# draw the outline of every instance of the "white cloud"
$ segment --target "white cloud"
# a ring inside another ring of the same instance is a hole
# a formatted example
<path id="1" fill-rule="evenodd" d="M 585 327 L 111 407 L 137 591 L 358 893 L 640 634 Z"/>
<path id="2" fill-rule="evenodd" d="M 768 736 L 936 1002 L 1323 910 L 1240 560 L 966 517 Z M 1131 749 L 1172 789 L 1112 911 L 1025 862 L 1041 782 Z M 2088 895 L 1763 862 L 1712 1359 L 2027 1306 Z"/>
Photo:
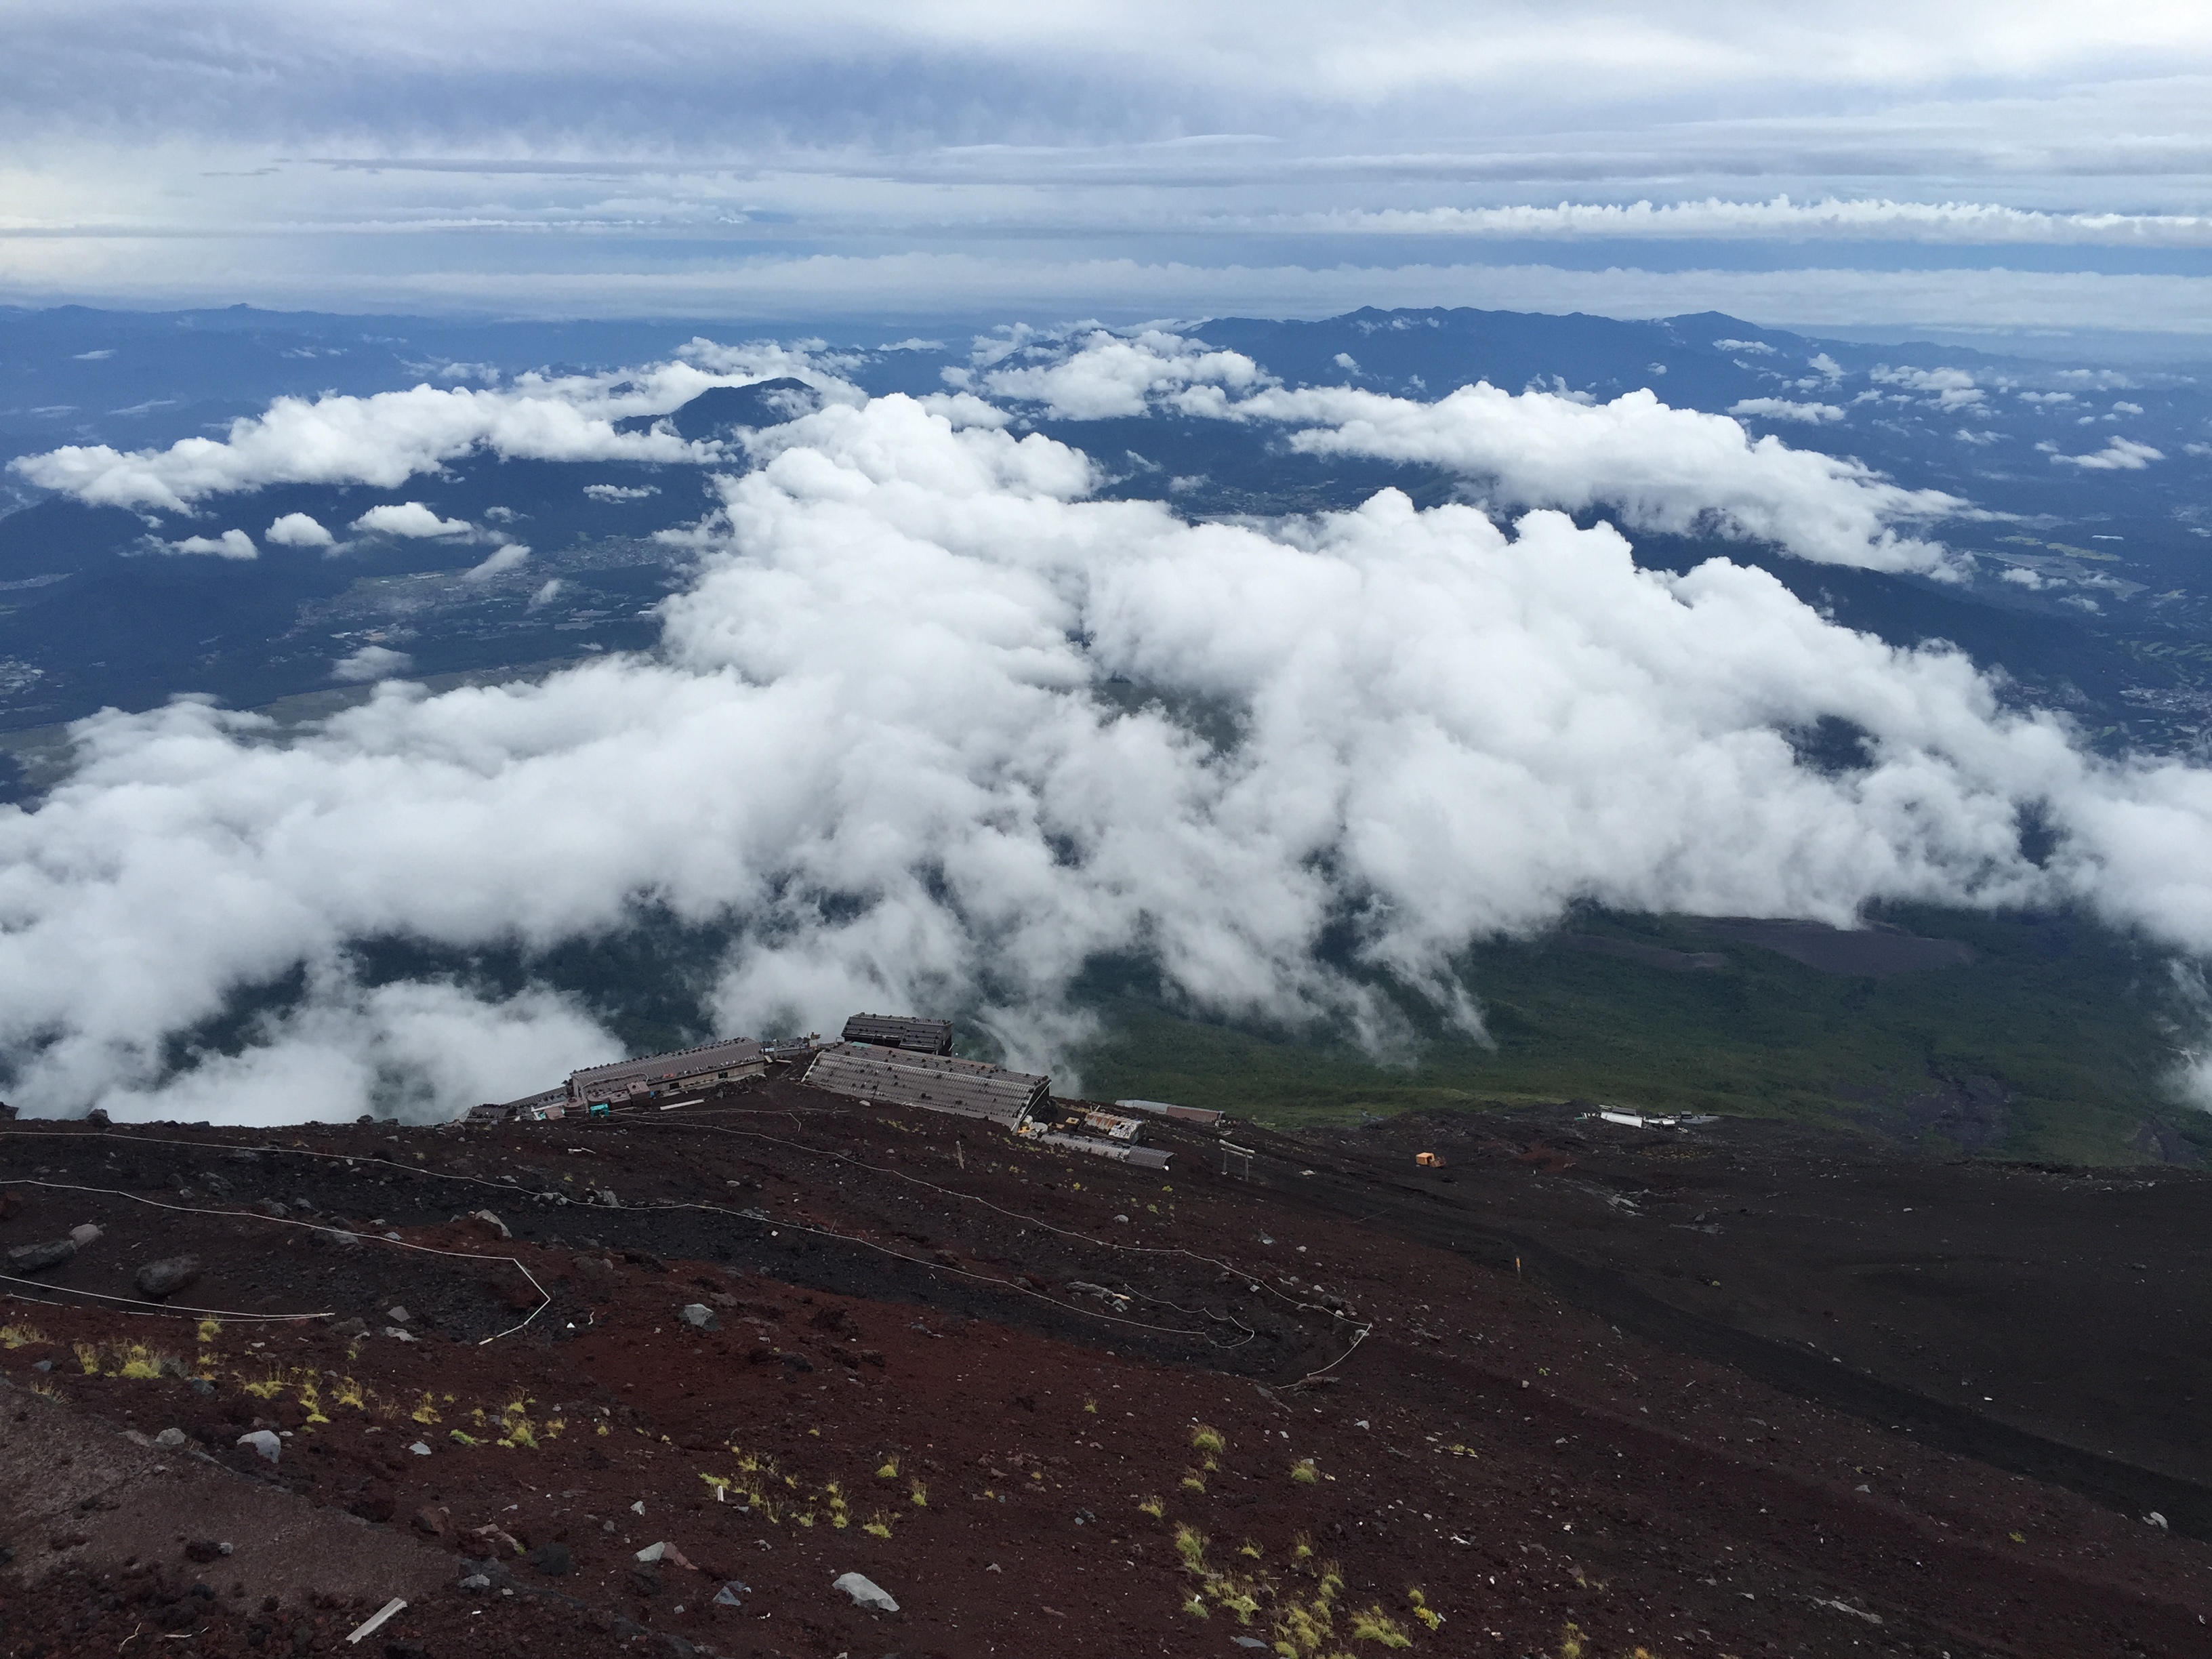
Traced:
<path id="1" fill-rule="evenodd" d="M 1042 403 L 1050 414 L 1076 421 L 1142 415 L 1156 398 L 1184 413 L 1217 414 L 1224 405 L 1224 389 L 1243 392 L 1273 381 L 1250 358 L 1235 351 L 1212 350 L 1180 335 L 1152 329 L 1127 338 L 1100 329 L 1079 337 L 1072 353 L 1045 347 L 1051 359 L 1042 364 L 994 368 L 971 382 L 998 398 Z"/>
<path id="2" fill-rule="evenodd" d="M 443 520 L 422 502 L 410 501 L 404 503 L 380 505 L 369 509 L 355 520 L 351 527 L 356 531 L 410 538 L 471 538 L 475 533 L 474 527 L 465 520 Z"/>
<path id="3" fill-rule="evenodd" d="M 362 646 L 334 665 L 331 678 L 346 683 L 365 683 L 386 679 L 407 673 L 414 666 L 410 655 L 379 645 Z"/>
<path id="4" fill-rule="evenodd" d="M 2083 455 L 2051 454 L 2051 463 L 2096 471 L 2143 471 L 2150 462 L 2166 459 L 2164 453 L 2153 447 L 2115 434 L 2104 450 Z"/>
<path id="5" fill-rule="evenodd" d="M 529 602 L 529 608 L 533 610 L 540 608 L 552 602 L 562 590 L 564 585 L 559 578 L 549 580 L 535 591 Z"/>
<path id="6" fill-rule="evenodd" d="M 655 484 L 628 487 L 604 483 L 585 485 L 583 493 L 591 499 L 610 503 L 642 500 L 659 495 L 660 489 Z"/>
<path id="7" fill-rule="evenodd" d="M 335 544 L 335 539 L 331 532 L 308 514 L 295 511 L 281 516 L 271 524 L 264 533 L 264 538 L 274 544 L 300 547 L 329 547 Z"/>
<path id="8" fill-rule="evenodd" d="M 2000 573 L 2001 580 L 2034 591 L 2039 591 L 2050 584 L 2034 570 L 2023 567 L 2008 567 Z"/>
<path id="9" fill-rule="evenodd" d="M 520 568 L 530 558 L 532 550 L 526 545 L 514 542 L 501 547 L 479 563 L 463 574 L 465 580 L 483 581 Z"/>
<path id="10" fill-rule="evenodd" d="M 1483 480 L 1514 504 L 1570 508 L 1613 507 L 1633 526 L 1682 533 L 1705 524 L 1729 534 L 1773 541 L 1800 557 L 1891 569 L 1948 570 L 1952 562 L 1940 544 L 1899 533 L 1895 526 L 1967 512 L 1968 503 L 1940 492 L 1904 490 L 1852 461 L 1788 448 L 1771 435 L 1753 441 L 1734 419 L 1669 407 L 1644 389 L 1598 406 L 1587 395 L 1532 390 L 1514 396 L 1486 384 L 1462 386 L 1433 404 L 1340 386 L 1289 391 L 1244 367 L 1249 361 L 1156 329 L 1125 339 L 1098 331 L 1020 349 L 1045 361 L 981 377 L 997 395 L 1039 398 L 1055 412 L 1103 409 L 1123 415 L 1156 404 L 1190 416 L 1291 424 L 1291 447 L 1318 453 L 1358 453 L 1435 465 Z M 1228 387 L 1250 388 L 1232 401 Z"/>
<path id="11" fill-rule="evenodd" d="M 2056 213 L 1985 203 L 1829 198 L 1799 202 L 1785 195 L 1762 201 L 1706 199 L 1656 204 L 1646 199 L 1626 204 L 1592 203 L 1346 211 L 1308 216 L 1290 221 L 1310 230 L 1328 229 L 1346 234 L 1443 235 L 1504 239 L 1875 240 L 1950 245 L 2084 245 L 2198 247 L 2212 246 L 2212 216 L 2197 214 Z M 1770 351 L 1762 343 L 1716 341 L 1722 349 Z"/>
<path id="12" fill-rule="evenodd" d="M 2021 391 L 2014 394 L 2022 401 L 2032 404 L 2057 405 L 2069 404 L 2074 401 L 2074 393 L 2064 392 L 2047 392 Z"/>
<path id="13" fill-rule="evenodd" d="M 1939 368 L 1933 370 L 1881 365 L 1870 372 L 1870 379 L 1879 383 L 1894 385 L 1934 394 L 1933 404 L 1947 411 L 1981 405 L 1985 397 L 1969 372 L 1952 368 Z"/>
<path id="14" fill-rule="evenodd" d="M 1726 338 L 1723 338 L 1713 341 L 1714 347 L 1723 350 L 1758 355 L 1773 355 L 1776 349 L 1765 342 Z"/>
<path id="15" fill-rule="evenodd" d="M 182 555 L 203 555 L 233 560 L 251 560 L 258 557 L 258 549 L 250 536 L 242 530 L 233 528 L 215 538 L 197 535 L 172 543 L 159 544 L 163 551 Z"/>
<path id="16" fill-rule="evenodd" d="M 1081 1030 L 1067 992 L 1100 953 L 1146 952 L 1194 1006 L 1293 1022 L 1327 1011 L 1386 1042 L 1389 1008 L 1318 959 L 1317 942 L 1348 925 L 1355 952 L 1473 1023 L 1450 964 L 1490 934 L 1541 929 L 1571 903 L 1849 921 L 1870 900 L 2087 905 L 2166 945 L 2212 950 L 2212 773 L 2170 762 L 2100 760 L 2058 719 L 2008 712 L 1990 682 L 1948 651 L 1903 651 L 1827 622 L 1763 571 L 1717 560 L 1683 574 L 1637 569 L 1622 535 L 1537 510 L 1505 529 L 1473 506 L 1419 511 L 1400 493 L 1291 525 L 1187 523 L 1162 503 L 1085 500 L 1097 469 L 1042 436 L 954 423 L 910 398 L 833 405 L 763 436 L 754 471 L 718 481 L 723 513 L 696 534 L 696 584 L 665 604 L 661 647 L 518 684 L 429 695 L 400 684 L 283 744 L 268 720 L 197 700 L 77 724 L 78 770 L 33 811 L 0 811 L 0 1037 L 10 1098 L 33 1109 L 344 1115 L 367 1100 L 432 1115 L 546 1081 L 613 1047 L 579 1010 L 537 993 L 510 1000 L 445 980 L 362 989 L 347 947 L 365 937 L 530 950 L 631 926 L 641 904 L 732 933 L 710 1015 L 720 1029 L 823 1028 L 869 1004 L 968 1010 L 1020 1060 L 1058 1065 Z M 1923 497 L 1644 396 L 1598 407 L 1474 387 L 1436 404 L 1261 388 L 1237 415 L 1291 422 L 1296 440 L 1506 473 L 1529 495 L 1626 495 L 1655 524 L 1720 521 L 1821 556 L 1881 557 L 1891 522 L 1936 510 Z M 165 1043 L 216 1015 L 235 991 L 306 969 L 307 993 L 242 1055 L 164 1072 Z M 1837 775 L 1801 766 L 1784 733 L 1831 714 L 1869 733 L 1869 766 Z M 1242 737 L 1219 752 L 1154 705 L 1130 713 L 1101 691 L 1115 677 L 1224 713 Z M 2046 866 L 2021 856 L 2017 823 L 2032 805 L 2059 836 Z M 365 647 L 365 678 L 396 672 L 398 653 Z"/>
<path id="17" fill-rule="evenodd" d="M 525 376 L 503 390 L 416 388 L 366 397 L 279 398 L 263 416 L 234 421 L 226 440 L 186 439 L 165 449 L 121 453 L 108 446 L 71 446 L 10 461 L 9 469 L 41 488 L 66 492 L 96 504 L 181 511 L 206 496 L 281 483 L 365 483 L 388 489 L 479 448 L 511 459 L 708 463 L 721 456 L 719 444 L 690 444 L 668 432 L 617 432 L 617 419 L 668 413 L 708 388 L 789 374 L 834 387 L 840 384 L 807 353 L 775 345 L 725 346 L 698 339 L 677 361 L 646 371 L 550 379 Z"/>
<path id="18" fill-rule="evenodd" d="M 1731 416 L 1754 416 L 1813 424 L 1838 422 L 1844 418 L 1844 411 L 1838 406 L 1826 404 L 1796 402 L 1771 398 L 1756 398 L 1739 400 L 1726 411 Z"/>

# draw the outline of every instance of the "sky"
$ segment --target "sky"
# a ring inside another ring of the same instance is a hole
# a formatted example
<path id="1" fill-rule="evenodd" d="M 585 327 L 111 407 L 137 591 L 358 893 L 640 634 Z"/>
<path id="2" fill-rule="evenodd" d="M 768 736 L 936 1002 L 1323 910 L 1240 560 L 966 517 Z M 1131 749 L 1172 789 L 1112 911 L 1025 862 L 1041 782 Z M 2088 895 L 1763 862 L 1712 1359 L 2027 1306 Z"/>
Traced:
<path id="1" fill-rule="evenodd" d="M 0 303 L 227 304 L 422 313 L 1002 321 L 1336 313 L 1362 305 L 1455 304 L 1645 316 L 1711 308 L 1785 326 L 2065 337 L 2087 330 L 2212 337 L 2212 13 L 2201 4 L 1911 3 L 1413 3 L 1015 4 L 1009 0 L 510 5 L 251 1 L 185 9 L 131 0 L 15 0 L 0 15 L 9 70 L 0 122 Z"/>

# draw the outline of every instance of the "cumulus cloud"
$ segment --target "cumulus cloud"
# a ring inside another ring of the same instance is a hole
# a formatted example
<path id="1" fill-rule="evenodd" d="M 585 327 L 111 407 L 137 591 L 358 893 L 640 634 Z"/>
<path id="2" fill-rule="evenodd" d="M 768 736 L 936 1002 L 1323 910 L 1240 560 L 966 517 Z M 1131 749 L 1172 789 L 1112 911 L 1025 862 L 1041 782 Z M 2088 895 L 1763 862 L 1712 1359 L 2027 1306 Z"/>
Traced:
<path id="1" fill-rule="evenodd" d="M 11 461 L 9 468 L 34 484 L 97 504 L 180 511 L 210 495 L 284 483 L 362 483 L 391 489 L 480 448 L 507 459 L 710 463 L 724 453 L 719 443 L 690 443 L 665 430 L 618 431 L 617 420 L 669 413 L 708 388 L 787 375 L 849 392 L 813 353 L 775 344 L 726 346 L 700 339 L 673 362 L 649 370 L 591 376 L 524 377 L 501 390 L 422 386 L 372 396 L 278 398 L 264 415 L 234 422 L 225 440 L 185 439 L 163 450 L 119 452 L 109 446 L 70 446 Z"/>
<path id="2" fill-rule="evenodd" d="M 352 523 L 353 530 L 410 538 L 468 538 L 475 535 L 474 526 L 464 520 L 443 520 L 422 502 L 410 501 L 404 503 L 380 505 L 365 512 Z"/>
<path id="3" fill-rule="evenodd" d="M 331 677 L 342 682 L 359 684 L 380 680 L 407 673 L 414 666 L 410 655 L 379 645 L 368 645 L 355 651 L 334 665 Z"/>
<path id="4" fill-rule="evenodd" d="M 725 1029 L 829 1028 L 856 1006 L 961 1008 L 1024 1061 L 1060 1066 L 1083 1030 L 1069 989 L 1101 953 L 1144 953 L 1193 1007 L 1292 1021 L 1328 1015 L 1384 1043 L 1390 1009 L 1320 957 L 1327 936 L 1476 1028 L 1452 964 L 1486 936 L 1541 930 L 1569 904 L 1850 920 L 1877 899 L 1989 905 L 2081 902 L 2181 950 L 2212 951 L 2212 773 L 2171 762 L 2100 760 L 2056 717 L 2007 711 L 1990 679 L 1948 649 L 1901 650 L 1831 623 L 1764 572 L 1718 558 L 1683 574 L 1638 569 L 1621 532 L 1534 509 L 1505 527 L 1469 505 L 1419 510 L 1401 493 L 1288 525 L 1188 523 L 1160 502 L 1091 500 L 1097 467 L 1042 435 L 967 425 L 900 397 L 830 406 L 756 441 L 754 471 L 719 479 L 720 511 L 695 532 L 696 584 L 666 603 L 656 653 L 607 658 L 533 684 L 426 693 L 400 683 L 285 742 L 265 719 L 193 700 L 77 723 L 77 770 L 34 811 L 0 808 L 0 1036 L 10 1099 L 35 1109 L 346 1115 L 365 1101 L 429 1115 L 548 1081 L 615 1047 L 580 1010 L 540 992 L 512 998 L 447 978 L 362 989 L 349 966 L 355 940 L 532 950 L 635 926 L 643 906 L 729 939 L 704 1023 Z M 1666 523 L 1711 514 L 1810 549 L 1871 549 L 1887 512 L 1915 507 L 1861 474 L 1796 466 L 1725 418 L 1472 389 L 1455 404 L 1318 399 L 1261 388 L 1299 438 L 1501 464 L 1558 495 L 1578 465 Z M 303 973 L 307 990 L 242 1056 L 168 1066 L 167 1046 L 246 988 Z M 1868 732 L 1868 764 L 1841 774 L 1801 766 L 1786 733 L 1832 715 Z M 2020 848 L 2028 813 L 2057 836 L 2040 866 Z M 1225 715 L 1203 736 L 1167 711 L 1194 704 Z M 1158 694 L 1138 708 L 1103 690 L 1116 680 Z"/>
<path id="5" fill-rule="evenodd" d="M 1646 388 L 1600 405 L 1583 394 L 1534 390 L 1511 395 L 1486 383 L 1463 386 L 1432 404 L 1346 387 L 1282 388 L 1239 356 L 1150 330 L 1129 339 L 1097 332 L 1060 343 L 1061 361 L 988 373 L 982 380 L 996 396 L 1036 399 L 1063 415 L 1079 407 L 1126 413 L 1156 404 L 1190 416 L 1291 424 L 1291 446 L 1318 454 L 1358 454 L 1434 465 L 1482 480 L 1510 503 L 1579 510 L 1606 507 L 1636 526 L 1684 534 L 1703 525 L 1729 535 L 1771 541 L 1802 558 L 1888 569 L 1952 570 L 1955 562 L 1940 544 L 1898 532 L 1897 525 L 1928 522 L 1969 511 L 1969 503 L 1938 491 L 1903 489 L 1856 462 L 1789 448 L 1771 435 L 1753 440 L 1734 418 L 1669 407 Z"/>
<path id="6" fill-rule="evenodd" d="M 201 555 L 234 560 L 251 560 L 258 557 L 258 549 L 250 536 L 244 531 L 234 528 L 218 537 L 194 536 L 174 542 L 157 544 L 163 552 L 181 555 Z"/>
<path id="7" fill-rule="evenodd" d="M 2150 462 L 2166 459 L 2162 451 L 2146 444 L 2115 434 L 2102 451 L 2080 455 L 2051 454 L 2051 463 L 2094 471 L 2136 471 L 2146 469 Z"/>
<path id="8" fill-rule="evenodd" d="M 659 487 L 654 485 L 623 486 L 604 483 L 586 485 L 583 493 L 588 498 L 605 502 L 611 503 L 647 499 L 659 493 Z"/>
<path id="9" fill-rule="evenodd" d="M 1733 416 L 1752 416 L 1819 425 L 1844 420 L 1845 412 L 1840 408 L 1828 404 L 1795 402 L 1770 397 L 1741 399 L 1726 411 Z"/>
<path id="10" fill-rule="evenodd" d="M 334 546 L 335 539 L 331 532 L 310 514 L 296 511 L 281 516 L 271 524 L 264 533 L 264 539 L 275 544 L 306 548 Z"/>
<path id="11" fill-rule="evenodd" d="M 518 568 L 528 560 L 532 550 L 527 545 L 515 543 L 501 547 L 479 563 L 463 574 L 465 580 L 483 581 Z"/>
<path id="12" fill-rule="evenodd" d="M 1155 398 L 1183 413 L 1217 414 L 1225 407 L 1224 390 L 1243 392 L 1273 381 L 1251 358 L 1233 351 L 1214 350 L 1180 335 L 1150 329 L 1128 338 L 1100 330 L 1079 337 L 1074 349 L 1046 364 L 991 369 L 975 382 L 960 371 L 952 371 L 963 386 L 972 383 L 998 398 L 1041 403 L 1052 414 L 1074 421 L 1143 415 Z"/>
<path id="13" fill-rule="evenodd" d="M 1978 406 L 1984 402 L 1985 395 L 1968 372 L 1953 368 L 1926 369 L 1880 365 L 1870 372 L 1870 379 L 1879 383 L 1892 385 L 1933 394 L 1932 403 L 1947 411 Z"/>

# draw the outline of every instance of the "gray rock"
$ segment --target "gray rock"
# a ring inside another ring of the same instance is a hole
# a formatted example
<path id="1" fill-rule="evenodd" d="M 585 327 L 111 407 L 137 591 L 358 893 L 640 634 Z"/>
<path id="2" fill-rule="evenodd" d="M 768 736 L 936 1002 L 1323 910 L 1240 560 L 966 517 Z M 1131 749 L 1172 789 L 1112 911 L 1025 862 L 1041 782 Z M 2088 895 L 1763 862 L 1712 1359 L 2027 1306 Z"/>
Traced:
<path id="1" fill-rule="evenodd" d="M 713 1310 L 702 1304 L 695 1303 L 686 1305 L 680 1310 L 679 1316 L 688 1324 L 702 1331 L 711 1332 L 720 1330 L 719 1321 Z"/>
<path id="2" fill-rule="evenodd" d="M 479 1572 L 468 1575 L 459 1581 L 459 1588 L 465 1590 L 474 1591 L 489 1590 L 491 1587 L 491 1581 L 488 1576 Z"/>
<path id="3" fill-rule="evenodd" d="M 595 1201 L 606 1207 L 614 1208 L 621 1207 L 619 1198 L 612 1189 L 602 1188 L 597 1190 L 593 1194 Z"/>
<path id="4" fill-rule="evenodd" d="M 254 1207 L 262 1213 L 274 1218 L 286 1218 L 291 1212 L 282 1201 L 271 1199 L 264 1199 L 257 1201 Z"/>
<path id="5" fill-rule="evenodd" d="M 403 1328 L 395 1325 L 384 1327 L 381 1334 L 388 1338 L 408 1343 L 413 1343 L 417 1340 L 411 1333 Z"/>
<path id="6" fill-rule="evenodd" d="M 187 1443 L 187 1437 L 182 1429 L 172 1426 L 161 1431 L 154 1438 L 153 1444 L 162 1449 L 173 1450 L 183 1448 Z"/>
<path id="7" fill-rule="evenodd" d="M 79 1249 L 84 1249 L 99 1241 L 102 1236 L 102 1229 L 92 1224 L 82 1224 L 72 1229 L 70 1235 L 71 1240 Z"/>
<path id="8" fill-rule="evenodd" d="M 282 1449 L 282 1441 L 276 1434 L 268 1430 L 253 1431 L 240 1437 L 236 1443 L 242 1447 L 250 1447 L 273 1465 L 279 1462 Z"/>
<path id="9" fill-rule="evenodd" d="M 512 1233 L 504 1222 L 488 1208 L 469 1213 L 467 1219 L 482 1224 L 496 1234 L 502 1239 L 512 1238 Z"/>
<path id="10" fill-rule="evenodd" d="M 387 1318 L 396 1324 L 404 1325 L 410 1323 L 411 1316 L 409 1311 L 403 1305 L 395 1304 L 386 1310 Z"/>
<path id="11" fill-rule="evenodd" d="M 743 1604 L 739 1598 L 742 1594 L 750 1593 L 748 1587 L 737 1581 L 731 1581 L 720 1589 L 713 1599 L 714 1604 L 739 1608 Z"/>
<path id="12" fill-rule="evenodd" d="M 550 1577 L 568 1575 L 573 1571 L 573 1559 L 568 1545 L 550 1541 L 538 1549 L 531 1557 L 532 1565 L 542 1575 Z"/>
<path id="13" fill-rule="evenodd" d="M 337 1249 L 344 1253 L 362 1249 L 362 1242 L 359 1236 L 349 1231 L 337 1228 L 317 1228 L 311 1235 L 312 1241 L 316 1244 Z"/>
<path id="14" fill-rule="evenodd" d="M 433 1455 L 432 1448 L 423 1441 L 418 1440 L 408 1445 L 406 1449 L 411 1454 L 422 1456 L 428 1456 Z"/>
<path id="15" fill-rule="evenodd" d="M 76 1254 L 78 1247 L 72 1238 L 63 1239 L 15 1247 L 7 1253 L 9 1271 L 18 1273 L 41 1272 L 67 1261 Z"/>
<path id="16" fill-rule="evenodd" d="M 889 1594 L 866 1577 L 855 1572 L 848 1572 L 835 1579 L 832 1588 L 848 1595 L 856 1606 L 872 1611 L 896 1614 L 899 1610 L 898 1604 Z"/>
<path id="17" fill-rule="evenodd" d="M 188 1385 L 193 1391 L 203 1395 L 213 1395 L 216 1391 L 216 1385 L 212 1380 L 207 1378 L 196 1376 L 187 1379 Z"/>
<path id="18" fill-rule="evenodd" d="M 201 1272 L 201 1263 L 197 1256 L 188 1254 L 151 1261 L 142 1267 L 136 1276 L 135 1282 L 141 1294 L 149 1298 L 165 1297 L 194 1281 Z"/>
<path id="19" fill-rule="evenodd" d="M 51 1373 L 54 1368 L 54 1362 L 50 1359 L 42 1359 L 33 1363 L 32 1369 L 36 1371 L 43 1373 Z"/>
<path id="20" fill-rule="evenodd" d="M 334 1333 L 350 1340 L 358 1340 L 366 1337 L 369 1333 L 369 1328 L 363 1320 L 357 1316 L 337 1323 L 333 1328 Z"/>
<path id="21" fill-rule="evenodd" d="M 1240 1647 L 1261 1650 L 1266 1650 L 1268 1645 L 1265 1641 L 1247 1636 L 1239 1636 L 1233 1638 L 1235 1644 Z"/>

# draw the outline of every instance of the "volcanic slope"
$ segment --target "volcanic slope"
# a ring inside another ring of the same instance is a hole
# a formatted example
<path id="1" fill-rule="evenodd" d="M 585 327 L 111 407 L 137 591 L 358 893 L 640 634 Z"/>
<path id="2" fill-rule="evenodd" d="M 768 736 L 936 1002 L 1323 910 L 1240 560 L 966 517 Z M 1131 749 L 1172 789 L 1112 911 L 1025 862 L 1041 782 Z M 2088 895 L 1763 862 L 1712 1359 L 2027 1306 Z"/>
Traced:
<path id="1" fill-rule="evenodd" d="M 1944 1448 L 1954 1419 L 1888 1413 L 1913 1390 L 1839 1352 L 1790 1369 L 1791 1332 L 1653 1285 L 1658 1202 L 1613 1238 L 1604 1166 L 1662 1168 L 1644 1131 L 1606 1146 L 1571 1112 L 1476 1115 L 1291 1138 L 1232 1124 L 1249 1161 L 1194 1130 L 1147 1130 L 1176 1160 L 1165 1175 L 1020 1144 L 972 1121 L 872 1109 L 773 1079 L 672 1111 L 489 1129 L 9 1127 L 0 1136 L 0 1244 L 12 1249 L 100 1229 L 58 1263 L 9 1268 L 0 1391 L 0 1654 L 29 1658 L 170 1648 L 197 1654 L 971 1656 L 1206 1654 L 1616 1656 L 2194 1654 L 2212 1650 L 2212 1549 L 2069 1465 L 2041 1480 Z M 1834 1187 L 1836 1146 L 1804 1134 L 1729 1150 L 1725 1125 L 1670 1144 L 1800 1193 Z M 154 1305 L 137 1288 L 147 1265 L 191 1255 L 190 1277 Z M 832 1585 L 855 1571 L 890 1593 L 897 1613 L 867 1612 Z M 1414 1174 L 1410 1148 L 1452 1132 L 1443 1170 Z M 1771 1239 L 1831 1223 L 1775 1201 Z M 2047 1425 L 1988 1418 L 2033 1448 L 2061 1445 Z M 2193 1472 L 2130 1464 L 2108 1455 L 2193 1501 Z M 1948 1202 L 1943 1168 L 1881 1153 Z M 391 1596 L 409 1604 L 358 1645 L 345 1638 Z"/>

